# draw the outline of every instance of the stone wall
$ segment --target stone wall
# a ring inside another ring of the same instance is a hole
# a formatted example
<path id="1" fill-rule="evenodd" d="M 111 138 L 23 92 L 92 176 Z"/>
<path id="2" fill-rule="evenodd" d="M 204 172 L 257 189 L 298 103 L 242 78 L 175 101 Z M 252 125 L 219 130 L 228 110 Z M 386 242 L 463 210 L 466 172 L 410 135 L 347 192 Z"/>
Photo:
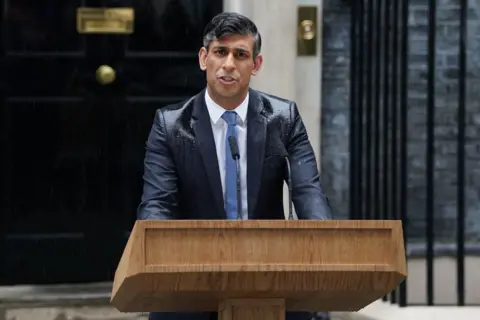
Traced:
<path id="1" fill-rule="evenodd" d="M 349 158 L 349 95 L 350 26 L 351 1 L 325 0 L 323 5 L 324 19 L 323 46 L 322 115 L 322 168 L 323 182 L 337 218 L 348 218 Z M 439 0 L 437 12 L 436 74 L 435 161 L 435 232 L 438 242 L 451 242 L 455 240 L 456 220 L 456 194 L 457 180 L 456 167 L 457 107 L 459 32 L 459 2 L 452 0 Z M 409 239 L 418 242 L 424 241 L 426 183 L 425 172 L 427 81 L 428 0 L 410 0 L 409 21 L 409 75 L 408 108 L 408 208 L 409 222 L 408 227 Z M 480 239 L 480 120 L 480 46 L 480 1 L 469 1 L 468 15 L 467 66 L 466 167 L 466 199 L 467 221 L 466 225 L 467 241 L 477 243 Z"/>
<path id="2" fill-rule="evenodd" d="M 321 161 L 322 181 L 332 207 L 334 218 L 348 218 L 349 158 L 349 102 L 348 97 L 349 91 L 350 35 L 350 19 L 351 7 L 347 1 L 323 0 L 323 29 L 322 92 L 321 152 Z"/>

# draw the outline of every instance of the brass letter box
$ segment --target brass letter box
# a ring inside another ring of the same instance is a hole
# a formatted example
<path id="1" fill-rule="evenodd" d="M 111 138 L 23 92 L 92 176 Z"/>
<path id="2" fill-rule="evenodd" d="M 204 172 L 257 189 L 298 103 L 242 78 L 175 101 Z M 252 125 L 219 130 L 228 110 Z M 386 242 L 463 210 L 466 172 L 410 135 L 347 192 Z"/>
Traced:
<path id="1" fill-rule="evenodd" d="M 134 27 L 134 12 L 133 8 L 77 8 L 77 31 L 81 34 L 132 34 Z"/>

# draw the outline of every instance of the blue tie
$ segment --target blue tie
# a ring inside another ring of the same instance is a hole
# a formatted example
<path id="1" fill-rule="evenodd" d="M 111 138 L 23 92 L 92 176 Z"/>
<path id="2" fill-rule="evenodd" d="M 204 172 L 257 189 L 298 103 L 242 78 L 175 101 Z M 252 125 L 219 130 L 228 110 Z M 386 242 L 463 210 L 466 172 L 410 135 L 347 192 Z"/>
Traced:
<path id="1" fill-rule="evenodd" d="M 237 219 L 237 191 L 236 184 L 237 170 L 236 163 L 232 156 L 229 143 L 228 141 L 228 137 L 233 136 L 237 140 L 236 121 L 237 113 L 232 111 L 225 111 L 222 117 L 228 125 L 225 140 L 225 149 L 226 147 L 225 156 L 225 199 L 225 207 L 227 219 Z"/>

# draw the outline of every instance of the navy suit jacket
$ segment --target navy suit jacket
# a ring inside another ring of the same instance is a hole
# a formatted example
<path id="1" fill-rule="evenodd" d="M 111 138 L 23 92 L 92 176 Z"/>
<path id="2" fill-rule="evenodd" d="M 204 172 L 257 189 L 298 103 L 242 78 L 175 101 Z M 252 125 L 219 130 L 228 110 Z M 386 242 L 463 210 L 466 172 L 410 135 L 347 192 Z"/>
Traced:
<path id="1" fill-rule="evenodd" d="M 225 219 L 226 216 L 214 139 L 209 116 L 204 97 L 205 90 L 186 101 L 157 110 L 154 121 L 146 145 L 146 152 L 144 164 L 144 185 L 142 199 L 138 208 L 137 217 L 143 220 L 168 219 Z M 298 219 L 331 219 L 331 214 L 327 199 L 322 190 L 315 156 L 304 125 L 295 103 L 251 89 L 247 115 L 247 167 L 248 213 L 249 219 L 284 219 L 283 196 L 283 187 L 285 176 L 285 162 L 278 142 L 283 144 L 288 153 L 291 166 L 292 196 Z M 162 320 L 204 320 L 217 319 L 215 313 L 194 314 L 152 313 L 149 319 Z M 287 319 L 308 320 L 309 316 L 304 313 L 296 313 L 293 319 L 291 314 L 287 315 Z"/>

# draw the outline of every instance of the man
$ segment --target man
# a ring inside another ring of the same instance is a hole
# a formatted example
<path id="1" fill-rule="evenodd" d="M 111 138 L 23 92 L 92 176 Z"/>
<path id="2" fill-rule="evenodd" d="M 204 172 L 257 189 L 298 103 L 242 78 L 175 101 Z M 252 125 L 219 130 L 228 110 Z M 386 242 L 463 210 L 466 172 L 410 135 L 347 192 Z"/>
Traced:
<path id="1" fill-rule="evenodd" d="M 250 76 L 257 74 L 262 64 L 261 37 L 254 23 L 244 16 L 234 13 L 221 13 L 212 19 L 204 30 L 204 40 L 198 56 L 201 69 L 206 72 L 207 88 L 186 101 L 160 109 L 156 113 L 146 147 L 143 197 L 138 209 L 138 219 L 237 219 L 237 209 L 236 165 L 232 158 L 229 140 L 234 139 L 239 149 L 241 192 L 239 208 L 243 219 L 284 219 L 283 199 L 283 186 L 285 174 L 285 162 L 283 157 L 286 149 L 291 165 L 291 179 L 295 209 L 299 219 L 330 219 L 330 210 L 320 184 L 316 160 L 296 103 L 249 89 Z M 171 313 L 152 313 L 149 319 L 162 320 L 217 320 L 216 313 L 179 314 Z M 288 313 L 287 319 L 309 320 L 311 316 L 306 313 Z"/>

